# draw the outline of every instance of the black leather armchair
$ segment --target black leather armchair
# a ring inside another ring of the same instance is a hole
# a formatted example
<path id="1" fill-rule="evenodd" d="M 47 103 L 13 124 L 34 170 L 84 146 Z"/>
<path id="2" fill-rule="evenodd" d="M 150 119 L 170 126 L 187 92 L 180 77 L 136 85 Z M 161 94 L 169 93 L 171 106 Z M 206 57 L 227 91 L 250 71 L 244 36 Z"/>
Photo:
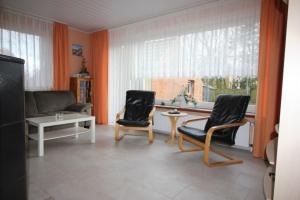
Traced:
<path id="1" fill-rule="evenodd" d="M 215 149 L 211 147 L 211 141 L 216 142 L 228 145 L 235 145 L 235 138 L 238 128 L 246 123 L 248 121 L 244 118 L 247 109 L 250 98 L 249 96 L 233 95 L 220 95 L 217 99 L 214 106 L 210 117 L 203 117 L 195 119 L 188 120 L 183 122 L 182 126 L 178 128 L 179 134 L 179 146 L 180 150 L 184 152 L 193 151 L 200 151 L 204 150 L 204 155 L 203 159 L 204 163 L 210 167 L 221 166 L 242 163 L 242 160 L 236 160 Z M 204 129 L 204 130 L 193 128 L 186 125 L 191 122 L 208 119 Z M 223 157 L 229 160 L 218 162 L 209 162 L 209 152 L 211 151 Z M 185 150 L 183 144 L 184 141 L 187 141 L 197 146 L 197 148 Z"/>
<path id="2" fill-rule="evenodd" d="M 155 100 L 155 92 L 151 91 L 128 90 L 126 94 L 126 103 L 125 108 L 116 115 L 115 134 L 115 141 L 121 140 L 123 136 L 119 136 L 119 129 L 136 130 L 143 130 L 148 132 L 148 139 L 149 143 L 152 143 L 154 138 L 152 129 L 153 121 L 153 117 L 155 110 L 154 106 Z M 121 119 L 121 114 L 124 114 L 123 118 Z M 135 135 L 133 134 L 125 134 L 128 135 Z"/>

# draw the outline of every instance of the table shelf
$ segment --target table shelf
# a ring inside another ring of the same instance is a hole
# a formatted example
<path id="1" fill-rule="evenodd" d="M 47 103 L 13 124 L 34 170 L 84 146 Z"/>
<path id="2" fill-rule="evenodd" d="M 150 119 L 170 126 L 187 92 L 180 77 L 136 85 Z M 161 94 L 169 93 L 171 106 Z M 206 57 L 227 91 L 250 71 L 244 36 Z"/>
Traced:
<path id="1" fill-rule="evenodd" d="M 45 131 L 44 134 L 44 141 L 49 140 L 61 138 L 74 136 L 86 133 L 90 131 L 91 130 L 81 127 L 74 127 L 70 128 L 66 128 L 57 130 L 49 131 Z M 28 138 L 29 137 L 34 140 L 38 140 L 38 134 L 36 133 L 33 134 L 29 134 Z"/>

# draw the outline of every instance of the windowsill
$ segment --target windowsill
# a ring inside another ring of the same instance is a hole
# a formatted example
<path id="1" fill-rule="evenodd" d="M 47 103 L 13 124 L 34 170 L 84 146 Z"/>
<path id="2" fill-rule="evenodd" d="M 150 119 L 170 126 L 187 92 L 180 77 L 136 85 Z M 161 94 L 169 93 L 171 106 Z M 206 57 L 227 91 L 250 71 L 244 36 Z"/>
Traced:
<path id="1" fill-rule="evenodd" d="M 192 106 L 181 107 L 177 105 L 168 104 L 164 105 L 158 104 L 156 102 L 155 106 L 156 108 L 161 109 L 176 109 L 180 111 L 190 112 L 193 113 L 197 113 L 210 114 L 212 110 L 213 103 L 206 103 L 212 105 L 211 108 L 205 108 L 200 105 L 196 107 Z M 255 110 L 255 105 L 249 105 L 248 109 L 246 113 L 246 117 L 249 119 L 254 119 L 255 117 L 255 112 L 252 112 L 252 110 Z"/>

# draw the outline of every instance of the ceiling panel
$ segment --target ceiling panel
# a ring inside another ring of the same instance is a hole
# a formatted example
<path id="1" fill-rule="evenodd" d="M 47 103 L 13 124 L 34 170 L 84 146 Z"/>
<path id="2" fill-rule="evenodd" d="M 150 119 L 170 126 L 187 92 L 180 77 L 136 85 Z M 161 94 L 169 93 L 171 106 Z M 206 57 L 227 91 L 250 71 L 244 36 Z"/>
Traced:
<path id="1" fill-rule="evenodd" d="M 101 29 L 117 27 L 135 22 L 162 15 L 178 11 L 184 9 L 200 5 L 209 2 L 216 0 L 1 0 L 1 6 L 25 13 L 50 19 L 65 23 L 75 28 L 85 31 L 90 32 Z"/>

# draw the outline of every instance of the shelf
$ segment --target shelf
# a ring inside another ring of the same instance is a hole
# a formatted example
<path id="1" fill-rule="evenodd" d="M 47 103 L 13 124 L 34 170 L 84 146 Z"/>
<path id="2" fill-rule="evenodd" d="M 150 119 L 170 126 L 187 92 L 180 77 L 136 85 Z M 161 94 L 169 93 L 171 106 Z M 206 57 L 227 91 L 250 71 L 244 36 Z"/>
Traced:
<path id="1" fill-rule="evenodd" d="M 274 167 L 270 166 L 271 167 L 268 167 L 265 173 L 264 178 L 264 189 L 265 199 L 268 200 L 272 200 L 273 198 L 273 193 L 274 183 L 273 176 L 268 175 L 271 173 L 274 173 L 275 172 Z"/>
<path id="2" fill-rule="evenodd" d="M 266 152 L 267 158 L 268 160 L 271 165 L 275 165 L 276 160 L 276 156 L 277 148 L 278 138 L 276 138 L 272 140 L 267 144 L 266 148 Z"/>
<path id="3" fill-rule="evenodd" d="M 73 128 L 68 128 L 51 131 L 48 131 L 44 132 L 44 141 L 49 140 L 61 138 L 73 136 L 89 132 L 89 129 L 88 129 L 81 127 L 71 127 Z M 38 134 L 36 133 L 34 134 L 29 134 L 29 137 L 34 140 L 38 140 Z"/>

